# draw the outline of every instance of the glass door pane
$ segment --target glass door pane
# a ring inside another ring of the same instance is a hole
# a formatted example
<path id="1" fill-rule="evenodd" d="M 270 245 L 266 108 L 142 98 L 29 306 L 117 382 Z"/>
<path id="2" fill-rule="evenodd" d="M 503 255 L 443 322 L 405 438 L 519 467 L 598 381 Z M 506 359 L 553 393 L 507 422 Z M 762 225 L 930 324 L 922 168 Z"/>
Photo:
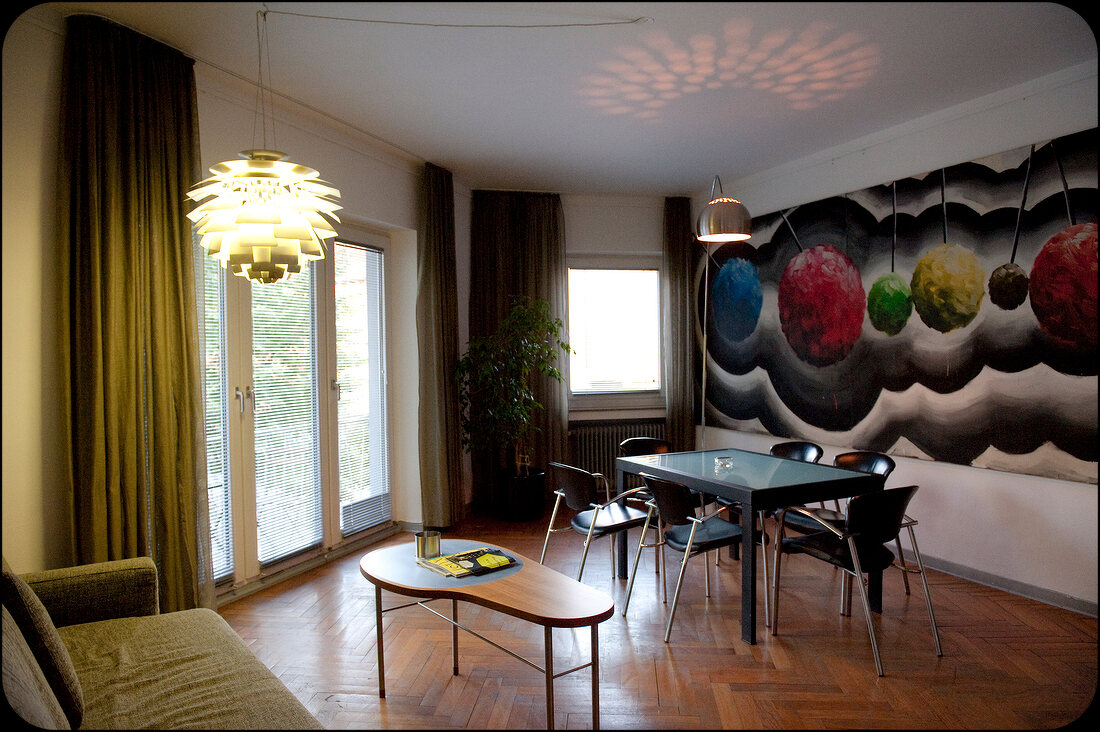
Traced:
<path id="1" fill-rule="evenodd" d="M 337 375 L 338 389 L 338 438 L 341 534 L 345 536 L 388 520 L 390 516 L 388 462 L 385 413 L 383 259 L 382 251 L 337 241 L 334 249 Z"/>
<path id="2" fill-rule="evenodd" d="M 315 304 L 313 286 L 315 268 L 311 267 L 287 280 L 272 284 L 251 286 L 252 367 L 257 538 L 257 558 L 262 566 L 321 543 L 323 535 L 318 405 L 317 400 Z"/>
<path id="3" fill-rule="evenodd" d="M 203 341 L 203 387 L 205 436 L 207 460 L 208 509 L 210 526 L 212 570 L 216 581 L 231 575 L 234 568 L 233 519 L 231 508 L 229 444 L 227 405 L 228 386 L 226 364 L 224 280 L 222 270 L 216 259 L 202 255 L 200 324 Z"/>

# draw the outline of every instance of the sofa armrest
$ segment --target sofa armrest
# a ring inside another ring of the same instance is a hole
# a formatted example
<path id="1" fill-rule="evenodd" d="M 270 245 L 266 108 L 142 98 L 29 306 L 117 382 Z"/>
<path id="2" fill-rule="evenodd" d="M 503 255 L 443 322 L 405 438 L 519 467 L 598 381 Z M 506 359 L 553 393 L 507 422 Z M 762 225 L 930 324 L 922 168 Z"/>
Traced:
<path id="1" fill-rule="evenodd" d="M 156 566 L 149 556 L 130 559 L 117 560 L 24 574 L 20 575 L 42 601 L 56 627 L 116 618 L 159 614 L 159 592 Z"/>

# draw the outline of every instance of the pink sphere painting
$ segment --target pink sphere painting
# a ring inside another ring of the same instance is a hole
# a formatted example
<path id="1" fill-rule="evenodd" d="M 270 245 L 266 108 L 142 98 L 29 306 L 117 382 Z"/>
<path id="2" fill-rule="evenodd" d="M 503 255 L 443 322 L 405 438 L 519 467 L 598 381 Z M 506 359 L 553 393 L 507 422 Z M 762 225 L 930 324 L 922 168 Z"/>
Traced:
<path id="1" fill-rule="evenodd" d="M 831 245 L 819 245 L 800 253 L 788 262 L 779 283 L 778 304 L 781 326 L 786 339 L 800 359 L 814 366 L 832 365 L 846 357 L 860 336 L 864 315 L 866 296 L 859 272 L 847 255 Z"/>
<path id="2" fill-rule="evenodd" d="M 1063 346 L 1084 350 L 1095 349 L 1097 345 L 1097 284 L 1098 266 L 1097 243 L 1097 224 L 1093 222 L 1069 226 L 1057 233 L 1048 240 L 1034 260 L 1030 276 L 1028 293 L 1033 310 L 1042 329 Z"/>

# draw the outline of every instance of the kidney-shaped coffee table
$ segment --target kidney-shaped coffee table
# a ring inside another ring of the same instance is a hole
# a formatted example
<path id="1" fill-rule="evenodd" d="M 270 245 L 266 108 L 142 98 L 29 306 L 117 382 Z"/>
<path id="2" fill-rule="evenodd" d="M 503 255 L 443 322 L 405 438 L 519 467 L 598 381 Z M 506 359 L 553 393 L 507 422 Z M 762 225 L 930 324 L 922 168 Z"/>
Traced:
<path id="1" fill-rule="evenodd" d="M 385 698 L 382 613 L 416 605 L 421 606 L 452 624 L 452 648 L 453 674 L 458 675 L 458 628 L 463 629 L 543 673 L 545 678 L 547 729 L 553 729 L 553 679 L 591 666 L 593 729 L 598 729 L 599 683 L 598 624 L 613 615 L 614 605 L 611 597 L 505 547 L 471 540 L 447 539 L 441 541 L 441 554 L 449 554 L 485 546 L 497 548 L 517 559 L 516 565 L 484 575 L 458 578 L 440 575 L 417 564 L 414 542 L 371 550 L 360 562 L 361 574 L 375 586 L 375 597 L 379 696 Z M 476 604 L 544 626 L 544 667 L 539 666 L 458 623 L 458 604 L 459 600 Z M 555 674 L 552 665 L 552 628 L 575 628 L 589 625 L 591 640 L 591 662 Z M 425 600 L 382 609 L 381 590 Z M 427 602 L 439 599 L 451 599 L 451 618 L 427 606 Z"/>

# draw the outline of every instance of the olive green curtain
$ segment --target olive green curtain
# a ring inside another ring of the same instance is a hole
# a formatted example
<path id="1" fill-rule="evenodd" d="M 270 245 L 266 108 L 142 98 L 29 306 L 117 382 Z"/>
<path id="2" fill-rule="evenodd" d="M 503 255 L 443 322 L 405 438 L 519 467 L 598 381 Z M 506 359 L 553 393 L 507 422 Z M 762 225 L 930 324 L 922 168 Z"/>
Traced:
<path id="1" fill-rule="evenodd" d="M 548 300 L 552 316 L 566 320 L 566 282 L 564 216 L 559 194 L 477 190 L 472 193 L 471 228 L 471 288 L 469 306 L 470 339 L 491 334 L 510 309 L 516 297 Z M 532 421 L 536 431 L 532 453 L 533 466 L 544 470 L 549 461 L 565 460 L 568 444 L 568 403 L 567 386 L 547 377 L 538 377 L 532 389 L 543 408 Z M 493 499 L 501 456 L 474 449 L 471 454 L 473 477 L 473 503 L 487 507 Z M 558 369 L 567 374 L 567 364 L 562 355 Z"/>
<path id="2" fill-rule="evenodd" d="M 664 211 L 664 252 L 667 301 L 664 308 L 668 316 L 668 346 L 665 366 L 666 392 L 666 435 L 676 450 L 691 450 L 695 448 L 694 391 L 695 376 L 699 371 L 696 365 L 693 332 L 694 315 L 691 273 L 695 247 L 699 246 L 694 236 L 690 207 L 690 199 L 686 197 L 666 197 Z"/>
<path id="3" fill-rule="evenodd" d="M 81 563 L 151 555 L 159 570 L 161 608 L 167 611 L 212 604 L 207 533 L 206 473 L 192 238 L 185 202 L 187 189 L 201 178 L 193 60 L 164 45 L 96 16 L 72 16 L 67 19 L 63 71 L 60 231 L 63 250 L 63 315 L 70 336 L 62 360 L 68 379 L 67 408 L 77 557 Z"/>
<path id="4" fill-rule="evenodd" d="M 423 176 L 421 198 L 421 224 L 418 239 L 418 282 L 416 316 L 419 359 L 419 448 L 422 519 L 425 527 L 445 528 L 462 519 L 467 509 L 462 488 L 462 471 L 457 388 L 455 369 L 458 359 L 458 325 L 456 273 L 454 196 L 452 174 L 446 169 L 427 162 Z"/>

